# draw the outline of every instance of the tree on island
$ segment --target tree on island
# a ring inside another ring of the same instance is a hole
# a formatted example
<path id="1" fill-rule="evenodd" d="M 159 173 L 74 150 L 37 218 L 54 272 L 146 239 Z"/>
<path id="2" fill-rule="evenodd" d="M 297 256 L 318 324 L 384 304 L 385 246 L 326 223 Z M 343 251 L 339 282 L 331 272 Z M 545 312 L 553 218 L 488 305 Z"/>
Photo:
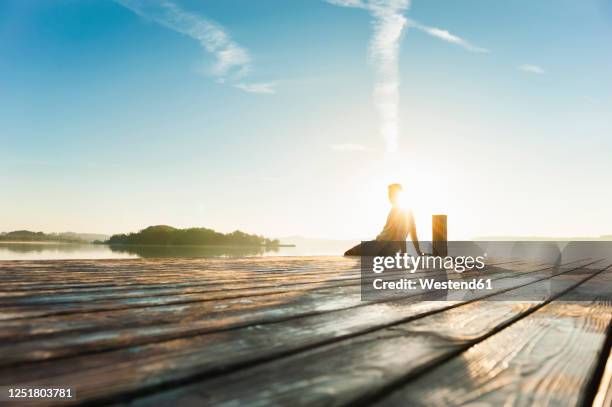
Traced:
<path id="1" fill-rule="evenodd" d="M 262 236 L 236 231 L 225 234 L 206 228 L 194 228 L 180 229 L 165 225 L 159 225 L 145 228 L 137 233 L 123 234 L 116 234 L 104 243 L 111 244 L 156 245 L 215 245 L 238 246 L 279 246 L 279 241 L 266 238 Z"/>

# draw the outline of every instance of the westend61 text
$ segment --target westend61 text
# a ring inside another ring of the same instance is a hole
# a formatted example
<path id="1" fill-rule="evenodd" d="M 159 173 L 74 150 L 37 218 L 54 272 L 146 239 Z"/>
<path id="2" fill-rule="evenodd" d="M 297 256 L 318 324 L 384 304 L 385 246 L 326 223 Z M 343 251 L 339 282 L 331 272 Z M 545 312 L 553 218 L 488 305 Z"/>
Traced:
<path id="1" fill-rule="evenodd" d="M 405 253 L 396 253 L 395 256 L 375 256 L 373 259 L 373 269 L 374 273 L 381 273 L 386 269 L 405 269 L 413 273 L 418 269 L 430 269 L 434 268 L 443 269 L 451 269 L 457 272 L 462 272 L 469 269 L 473 269 L 482 270 L 485 266 L 484 260 L 486 256 L 458 256 L 454 257 L 450 256 L 443 257 L 426 255 L 413 257 Z"/>
<path id="2" fill-rule="evenodd" d="M 492 280 L 482 278 L 469 281 L 437 281 L 434 279 L 430 279 L 424 278 L 418 279 L 418 286 L 416 281 L 404 278 L 398 281 L 385 281 L 382 279 L 375 279 L 372 284 L 373 288 L 376 290 L 418 290 L 419 288 L 423 290 L 493 290 Z"/>

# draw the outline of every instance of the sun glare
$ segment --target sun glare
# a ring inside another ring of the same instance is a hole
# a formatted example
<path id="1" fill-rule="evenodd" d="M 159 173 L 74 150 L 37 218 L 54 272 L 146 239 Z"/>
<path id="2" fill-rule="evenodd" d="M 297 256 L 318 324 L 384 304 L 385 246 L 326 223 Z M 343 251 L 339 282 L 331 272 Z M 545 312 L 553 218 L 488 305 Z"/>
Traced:
<path id="1" fill-rule="evenodd" d="M 410 209 L 414 214 L 420 240 L 431 240 L 431 218 L 433 214 L 447 213 L 447 209 L 445 204 L 448 200 L 444 193 L 444 186 L 430 166 L 422 164 L 416 159 L 410 159 L 400 154 L 388 154 L 385 158 L 382 170 L 382 176 L 378 177 L 378 182 L 383 184 L 377 187 L 385 190 L 389 184 L 396 183 L 402 184 L 404 190 L 399 194 L 397 204 L 404 209 Z M 381 200 L 387 211 L 389 210 L 389 203 Z"/>
<path id="2" fill-rule="evenodd" d="M 377 161 L 373 161 L 367 168 L 363 168 L 353 186 L 351 196 L 358 198 L 360 210 L 354 215 L 364 214 L 360 221 L 359 236 L 374 236 L 380 232 L 391 207 L 388 197 L 388 184 L 399 183 L 403 186 L 403 190 L 398 199 L 400 208 L 412 210 L 415 218 L 419 239 L 424 240 L 431 240 L 431 223 L 433 214 L 449 214 L 449 206 L 452 201 L 452 197 L 448 195 L 447 178 L 429 163 L 427 163 L 427 157 L 412 157 L 405 152 L 392 154 L 386 154 Z"/>
<path id="3" fill-rule="evenodd" d="M 399 208 L 404 209 L 410 209 L 408 201 L 404 192 L 405 191 L 400 191 L 397 193 L 396 200 L 396 204 Z"/>

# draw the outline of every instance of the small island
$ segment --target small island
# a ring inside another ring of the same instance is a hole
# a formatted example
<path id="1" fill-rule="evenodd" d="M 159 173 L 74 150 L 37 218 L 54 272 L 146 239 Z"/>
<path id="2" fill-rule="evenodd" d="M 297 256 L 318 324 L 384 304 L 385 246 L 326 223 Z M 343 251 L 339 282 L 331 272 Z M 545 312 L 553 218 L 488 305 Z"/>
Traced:
<path id="1" fill-rule="evenodd" d="M 248 234 L 238 230 L 226 234 L 207 228 L 190 228 L 180 229 L 165 225 L 157 225 L 148 227 L 136 233 L 124 234 L 116 234 L 112 236 L 105 242 L 95 242 L 113 245 L 152 245 L 175 246 L 230 246 L 281 247 L 287 245 L 281 245 L 278 239 L 271 239 L 258 235 L 252 234 Z"/>

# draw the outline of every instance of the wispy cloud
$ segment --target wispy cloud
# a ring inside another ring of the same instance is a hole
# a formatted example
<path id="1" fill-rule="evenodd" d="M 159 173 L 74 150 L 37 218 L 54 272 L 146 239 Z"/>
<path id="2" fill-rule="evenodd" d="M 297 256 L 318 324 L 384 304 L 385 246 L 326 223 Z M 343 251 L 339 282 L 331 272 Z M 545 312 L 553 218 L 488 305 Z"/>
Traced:
<path id="1" fill-rule="evenodd" d="M 432 36 L 440 39 L 447 42 L 458 45 L 471 52 L 484 53 L 488 53 L 490 50 L 480 47 L 476 46 L 472 44 L 466 40 L 458 36 L 453 34 L 446 30 L 434 27 L 427 26 L 419 23 L 413 20 L 409 20 L 409 26 L 415 28 L 428 34 Z"/>
<path id="2" fill-rule="evenodd" d="M 372 16 L 374 33 L 370 43 L 370 58 L 375 70 L 376 76 L 373 95 L 375 105 L 381 118 L 380 131 L 385 141 L 387 152 L 395 152 L 398 146 L 399 124 L 399 65 L 398 61 L 400 41 L 408 20 L 402 14 L 410 5 L 410 0 L 371 0 L 367 2 L 359 0 L 326 0 L 331 4 L 339 6 L 360 8 L 368 10 Z"/>
<path id="3" fill-rule="evenodd" d="M 341 151 L 368 151 L 369 149 L 365 146 L 361 144 L 351 143 L 343 143 L 339 144 L 334 144 L 329 146 L 332 150 Z"/>
<path id="4" fill-rule="evenodd" d="M 364 1 L 358 0 L 326 0 L 328 3 L 339 6 L 347 7 L 351 7 L 367 9 L 367 5 Z"/>
<path id="5" fill-rule="evenodd" d="M 523 71 L 526 72 L 534 74 L 542 75 L 546 73 L 544 69 L 541 67 L 537 65 L 527 64 L 523 64 L 518 67 L 518 69 Z"/>
<path id="6" fill-rule="evenodd" d="M 167 28 L 197 40 L 205 51 L 214 55 L 216 60 L 209 73 L 222 83 L 233 82 L 241 79 L 251 71 L 252 65 L 252 58 L 247 50 L 232 40 L 229 34 L 218 24 L 204 17 L 186 11 L 170 1 L 158 0 L 114 0 L 119 4 L 125 7 L 141 17 L 155 22 Z M 247 88 L 257 88 L 267 84 L 250 83 L 252 84 L 242 84 Z M 236 86 L 237 88 L 248 91 L 242 87 Z"/>
<path id="7" fill-rule="evenodd" d="M 238 83 L 233 86 L 237 88 L 249 93 L 270 94 L 275 94 L 275 83 L 271 82 L 266 82 L 264 83 Z"/>

